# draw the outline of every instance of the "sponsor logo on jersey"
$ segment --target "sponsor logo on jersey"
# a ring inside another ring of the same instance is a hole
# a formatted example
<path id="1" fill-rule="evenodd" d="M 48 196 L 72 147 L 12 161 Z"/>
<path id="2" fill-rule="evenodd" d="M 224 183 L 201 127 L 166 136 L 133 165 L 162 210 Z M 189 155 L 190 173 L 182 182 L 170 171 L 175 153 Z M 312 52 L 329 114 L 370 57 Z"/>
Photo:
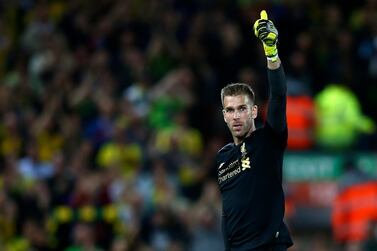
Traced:
<path id="1" fill-rule="evenodd" d="M 224 168 L 222 164 L 221 168 L 222 166 L 223 168 L 218 170 L 218 180 L 219 184 L 239 174 L 247 169 L 251 169 L 250 161 L 249 157 L 245 157 L 247 158 L 243 158 L 240 160 L 238 159 L 234 161 Z"/>

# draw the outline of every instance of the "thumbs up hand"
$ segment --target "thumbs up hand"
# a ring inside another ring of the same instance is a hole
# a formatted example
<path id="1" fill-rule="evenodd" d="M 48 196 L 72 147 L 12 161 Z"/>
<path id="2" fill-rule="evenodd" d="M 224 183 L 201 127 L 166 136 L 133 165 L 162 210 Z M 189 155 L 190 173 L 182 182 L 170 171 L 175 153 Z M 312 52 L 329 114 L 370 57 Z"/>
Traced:
<path id="1" fill-rule="evenodd" d="M 277 60 L 278 56 L 277 46 L 278 38 L 278 32 L 272 21 L 268 19 L 268 16 L 266 10 L 262 10 L 260 14 L 260 19 L 259 19 L 255 22 L 253 27 L 254 31 L 254 34 L 262 41 L 265 53 L 267 57 L 267 59 L 273 61 L 273 62 Z"/>

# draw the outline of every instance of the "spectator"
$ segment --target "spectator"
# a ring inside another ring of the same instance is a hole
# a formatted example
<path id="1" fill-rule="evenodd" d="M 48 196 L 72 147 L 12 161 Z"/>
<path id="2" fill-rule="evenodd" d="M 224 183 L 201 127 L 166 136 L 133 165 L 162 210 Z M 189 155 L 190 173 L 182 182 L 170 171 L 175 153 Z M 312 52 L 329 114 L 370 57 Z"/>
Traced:
<path id="1" fill-rule="evenodd" d="M 84 251 L 88 250 L 99 251 L 103 249 L 98 248 L 98 247 L 95 240 L 95 233 L 93 228 L 94 227 L 87 224 L 81 223 L 79 223 L 75 225 L 73 233 L 73 242 L 74 244 L 66 249 L 64 250 L 67 251 Z"/>
<path id="2" fill-rule="evenodd" d="M 353 250 L 353 248 L 361 249 L 362 243 L 366 241 L 370 236 L 369 225 L 377 219 L 375 213 L 377 209 L 375 202 L 375 199 L 377 195 L 377 182 L 358 169 L 353 159 L 348 156 L 345 163 L 344 162 L 345 171 L 339 181 L 339 186 L 338 193 L 334 202 L 332 214 L 332 227 L 335 240 L 346 250 Z"/>
<path id="3" fill-rule="evenodd" d="M 362 251 L 372 251 L 377 249 L 377 226 L 376 221 L 371 221 L 369 227 L 369 231 L 368 236 L 364 244 L 363 243 L 363 247 Z"/>
<path id="4" fill-rule="evenodd" d="M 359 101 L 355 95 L 347 87 L 335 84 L 326 86 L 326 88 L 316 95 L 315 102 L 317 122 L 316 129 L 316 140 L 318 145 L 324 149 L 333 150 L 345 150 L 354 148 L 359 142 L 361 132 L 372 134 L 375 130 L 375 124 L 371 119 L 362 114 L 362 112 Z"/>

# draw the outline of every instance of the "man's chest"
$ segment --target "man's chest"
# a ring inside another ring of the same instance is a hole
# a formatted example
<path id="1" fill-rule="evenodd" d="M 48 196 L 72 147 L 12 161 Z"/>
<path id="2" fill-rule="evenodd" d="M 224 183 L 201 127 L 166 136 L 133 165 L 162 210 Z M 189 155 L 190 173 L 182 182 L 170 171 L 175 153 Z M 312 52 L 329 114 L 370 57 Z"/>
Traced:
<path id="1" fill-rule="evenodd" d="M 253 170 L 258 162 L 259 157 L 259 153 L 258 149 L 250 146 L 246 146 L 244 142 L 241 146 L 236 146 L 226 154 L 219 157 L 218 162 L 217 172 L 218 182 L 221 187 L 223 185 L 231 180 L 239 179 L 246 175 L 253 175 Z"/>

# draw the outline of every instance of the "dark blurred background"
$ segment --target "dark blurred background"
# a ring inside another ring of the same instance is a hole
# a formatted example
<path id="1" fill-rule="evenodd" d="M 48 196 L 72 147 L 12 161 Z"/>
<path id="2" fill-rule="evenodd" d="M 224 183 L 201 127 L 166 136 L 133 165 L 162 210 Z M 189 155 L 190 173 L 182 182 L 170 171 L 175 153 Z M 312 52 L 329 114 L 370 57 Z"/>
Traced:
<path id="1" fill-rule="evenodd" d="M 286 220 L 295 241 L 294 251 L 377 251 L 377 136 L 376 132 L 377 104 L 377 1 L 243 0 L 94 0 L 1 0 L 0 8 L 0 250 L 10 251 L 47 250 L 85 251 L 92 250 L 129 251 L 198 251 L 223 250 L 220 228 L 221 202 L 219 196 L 214 159 L 217 151 L 231 139 L 221 114 L 220 89 L 230 82 L 247 82 L 255 89 L 259 109 L 258 126 L 263 125 L 268 95 L 265 58 L 261 44 L 253 35 L 252 26 L 262 9 L 266 9 L 279 31 L 279 53 L 286 71 L 288 87 L 288 109 L 289 140 L 284 165 L 284 186 L 286 194 Z"/>

